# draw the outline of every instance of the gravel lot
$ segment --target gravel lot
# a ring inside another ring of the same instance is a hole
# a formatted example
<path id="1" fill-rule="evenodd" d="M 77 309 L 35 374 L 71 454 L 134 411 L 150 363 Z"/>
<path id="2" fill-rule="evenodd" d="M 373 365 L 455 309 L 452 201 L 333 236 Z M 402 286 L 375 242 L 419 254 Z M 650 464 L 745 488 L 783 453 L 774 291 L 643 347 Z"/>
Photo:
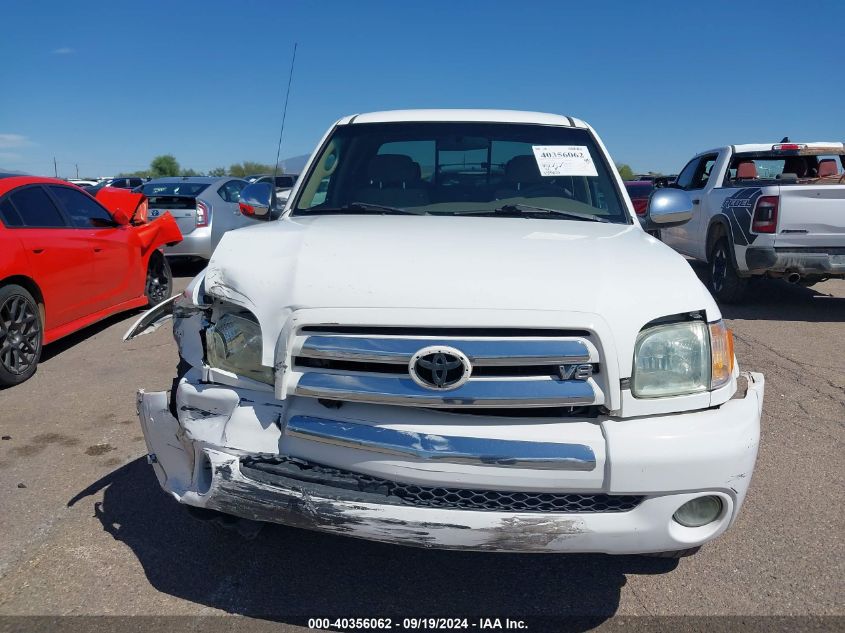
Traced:
<path id="1" fill-rule="evenodd" d="M 402 548 L 272 526 L 250 543 L 195 520 L 162 493 L 144 457 L 145 447 L 135 412 L 135 389 L 168 389 L 177 358 L 169 327 L 126 344 L 120 338 L 138 313 L 121 315 L 46 348 L 41 368 L 30 382 L 0 393 L 0 534 L 0 614 L 246 614 L 287 622 L 299 616 L 495 616 L 579 615 L 716 614 L 765 615 L 844 614 L 843 603 L 843 421 L 845 417 L 845 281 L 830 281 L 809 289 L 773 282 L 760 282 L 745 305 L 723 310 L 735 333 L 739 365 L 764 372 L 767 380 L 761 449 L 750 493 L 737 525 L 694 557 L 679 562 L 628 557 L 458 553 Z M 180 268 L 176 287 L 181 290 L 195 271 Z"/>

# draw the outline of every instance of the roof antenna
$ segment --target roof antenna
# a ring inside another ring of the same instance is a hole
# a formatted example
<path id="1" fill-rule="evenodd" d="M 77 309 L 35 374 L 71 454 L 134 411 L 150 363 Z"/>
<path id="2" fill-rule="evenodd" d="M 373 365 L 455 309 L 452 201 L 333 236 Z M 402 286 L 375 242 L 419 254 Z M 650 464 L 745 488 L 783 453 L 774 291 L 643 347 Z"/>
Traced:
<path id="1" fill-rule="evenodd" d="M 790 142 L 790 138 L 789 140 L 788 136 L 785 136 L 781 141 L 781 143 L 786 143 Z"/>
<path id="2" fill-rule="evenodd" d="M 287 88 L 284 105 L 276 158 L 271 184 L 272 188 L 272 197 L 274 204 L 271 206 L 275 207 L 276 197 L 276 177 L 278 173 L 278 169 L 281 147 L 290 92 L 297 48 L 299 43 L 295 42 L 293 52 Z M 272 218 L 272 213 L 268 212 L 267 217 L 269 222 Z"/>

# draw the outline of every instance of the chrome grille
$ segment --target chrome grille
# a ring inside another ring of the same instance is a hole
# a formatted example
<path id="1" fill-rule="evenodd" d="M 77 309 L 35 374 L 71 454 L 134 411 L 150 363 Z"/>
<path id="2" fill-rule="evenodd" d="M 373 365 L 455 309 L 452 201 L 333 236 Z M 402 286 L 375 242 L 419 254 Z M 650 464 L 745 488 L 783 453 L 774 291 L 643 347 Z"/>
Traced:
<path id="1" fill-rule="evenodd" d="M 537 513 L 614 513 L 631 511 L 642 502 L 644 496 L 593 494 L 504 491 L 434 487 L 397 482 L 292 458 L 280 457 L 260 458 L 244 458 L 240 465 L 241 473 L 246 477 L 267 483 L 281 484 L 283 480 L 295 480 L 341 490 L 363 493 L 362 501 L 374 501 L 373 496 L 383 497 L 378 502 L 386 504 L 461 510 Z"/>
<path id="2" fill-rule="evenodd" d="M 307 326 L 299 331 L 291 351 L 293 373 L 290 382 L 295 395 L 338 401 L 454 409 L 465 407 L 486 408 L 546 408 L 601 405 L 605 403 L 604 393 L 594 378 L 564 378 L 563 367 L 586 367 L 588 375 L 600 372 L 599 353 L 588 332 L 581 330 L 538 330 L 531 336 L 531 330 L 512 328 L 477 329 L 469 328 L 372 328 L 328 326 L 323 330 L 316 326 Z M 410 375 L 408 365 L 419 351 L 434 346 L 444 346 L 460 352 L 471 362 L 472 373 L 468 380 L 452 388 L 429 388 Z"/>

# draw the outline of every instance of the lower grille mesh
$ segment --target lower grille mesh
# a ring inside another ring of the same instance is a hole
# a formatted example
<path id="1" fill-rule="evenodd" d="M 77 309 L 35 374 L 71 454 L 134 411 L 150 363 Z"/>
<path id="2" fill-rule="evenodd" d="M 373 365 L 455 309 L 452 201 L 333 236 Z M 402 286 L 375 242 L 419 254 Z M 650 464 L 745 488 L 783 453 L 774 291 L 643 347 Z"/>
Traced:
<path id="1" fill-rule="evenodd" d="M 408 505 L 447 508 L 512 512 L 553 512 L 574 513 L 597 512 L 625 512 L 633 509 L 641 502 L 642 497 L 581 494 L 543 493 L 531 493 L 504 491 L 486 491 L 463 489 L 432 488 L 403 484 L 394 484 L 398 487 L 395 493 Z"/>
<path id="2" fill-rule="evenodd" d="M 354 490 L 371 495 L 380 495 L 385 498 L 383 503 L 394 505 L 503 512 L 572 513 L 626 512 L 636 508 L 643 500 L 644 496 L 593 494 L 498 491 L 456 488 L 430 487 L 391 481 L 363 474 L 355 473 L 294 458 L 271 457 L 267 458 L 244 458 L 241 463 L 241 471 L 244 476 L 270 483 L 276 477 L 301 481 L 346 490 Z"/>

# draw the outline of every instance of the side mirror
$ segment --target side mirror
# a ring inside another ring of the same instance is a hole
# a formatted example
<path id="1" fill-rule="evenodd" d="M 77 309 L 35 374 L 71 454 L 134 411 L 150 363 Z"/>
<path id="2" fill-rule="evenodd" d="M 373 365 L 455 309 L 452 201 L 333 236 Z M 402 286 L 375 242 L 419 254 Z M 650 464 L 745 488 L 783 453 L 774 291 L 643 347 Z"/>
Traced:
<path id="1" fill-rule="evenodd" d="M 274 187 L 268 182 L 258 182 L 249 185 L 243 188 L 240 194 L 239 205 L 239 209 L 242 215 L 254 219 L 265 219 L 271 212 L 273 206 L 275 195 Z"/>
<path id="2" fill-rule="evenodd" d="M 662 188 L 654 191 L 651 195 L 646 213 L 642 220 L 642 225 L 645 230 L 657 230 L 681 225 L 692 219 L 693 209 L 693 203 L 686 191 L 672 188 Z"/>

